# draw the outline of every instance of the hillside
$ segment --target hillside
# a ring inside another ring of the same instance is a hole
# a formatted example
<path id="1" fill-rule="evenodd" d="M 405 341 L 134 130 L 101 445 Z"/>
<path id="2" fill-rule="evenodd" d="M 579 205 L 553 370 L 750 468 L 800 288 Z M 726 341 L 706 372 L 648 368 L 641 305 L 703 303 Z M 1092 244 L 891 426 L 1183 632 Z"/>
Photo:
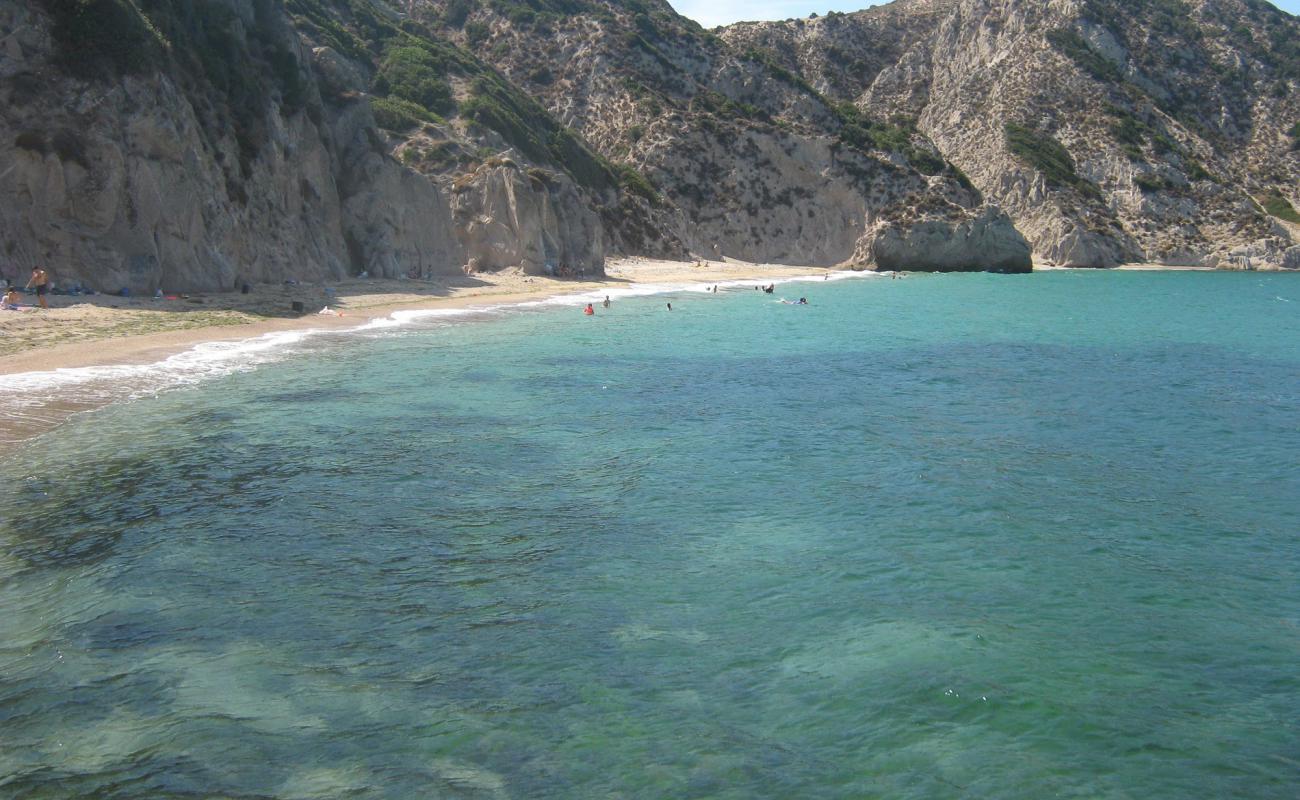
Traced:
<path id="1" fill-rule="evenodd" d="M 1300 28 L 1296 19 L 1259 0 L 1027 2 L 980 2 L 976 0 L 903 0 L 862 13 L 786 23 L 736 25 L 723 33 L 731 44 L 785 54 L 785 65 L 831 95 L 877 113 L 906 115 L 994 203 L 1007 210 L 1034 246 L 1036 260 L 1066 265 L 1108 266 L 1129 261 L 1221 265 L 1236 263 L 1300 265 L 1294 205 L 1300 200 Z M 891 42 L 888 58 L 861 57 L 876 40 Z"/>
<path id="2" fill-rule="evenodd" d="M 1300 266 L 1296 235 L 1298 106 L 1297 21 L 1263 3 L 1219 0 L 1187 8 L 1176 0 L 1059 2 L 1020 0 L 903 0 L 855 14 L 704 30 L 656 0 L 0 0 L 0 234 L 9 278 L 47 262 L 58 281 L 114 290 L 229 288 L 244 282 L 327 279 L 363 272 L 387 276 L 501 269 L 600 272 L 607 254 L 729 257 L 760 261 L 883 268 L 1023 270 L 1040 261 L 1101 267 L 1137 260 L 1224 265 Z"/>

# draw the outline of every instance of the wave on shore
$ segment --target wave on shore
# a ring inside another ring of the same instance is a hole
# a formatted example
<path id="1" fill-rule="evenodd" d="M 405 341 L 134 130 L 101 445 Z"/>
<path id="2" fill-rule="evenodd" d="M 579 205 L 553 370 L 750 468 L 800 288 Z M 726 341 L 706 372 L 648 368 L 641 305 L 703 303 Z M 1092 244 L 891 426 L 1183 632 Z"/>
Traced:
<path id="1" fill-rule="evenodd" d="M 529 300 L 460 308 L 429 308 L 394 311 L 350 328 L 308 328 L 270 333 L 241 340 L 204 342 L 155 362 L 69 368 L 6 375 L 0 394 L 0 442 L 13 443 L 34 437 L 73 414 L 92 410 L 110 403 L 132 400 L 252 369 L 299 354 L 308 343 L 326 337 L 386 334 L 443 323 L 481 319 L 512 310 L 537 310 L 592 303 L 683 292 L 710 293 L 715 285 L 719 291 L 753 287 L 757 283 L 785 283 L 844 279 L 876 274 L 847 271 L 827 275 L 717 280 L 708 282 L 648 283 L 559 294 Z"/>

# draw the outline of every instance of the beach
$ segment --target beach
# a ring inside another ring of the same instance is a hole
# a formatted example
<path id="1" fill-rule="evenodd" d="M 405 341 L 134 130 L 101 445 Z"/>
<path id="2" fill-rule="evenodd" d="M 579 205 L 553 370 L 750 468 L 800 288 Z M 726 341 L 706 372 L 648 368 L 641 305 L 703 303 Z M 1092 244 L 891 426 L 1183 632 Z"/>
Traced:
<path id="1" fill-rule="evenodd" d="M 203 343 L 248 339 L 276 332 L 311 330 L 346 330 L 388 317 L 394 312 L 439 309 L 468 309 L 526 303 L 553 297 L 661 285 L 747 281 L 763 282 L 832 273 L 838 270 L 819 267 L 764 264 L 732 260 L 688 262 L 639 258 L 610 260 L 603 278 L 587 280 L 526 275 L 516 268 L 467 276 L 441 276 L 426 280 L 351 278 L 327 284 L 254 285 L 248 293 L 228 292 L 177 294 L 158 299 L 143 297 L 49 295 L 49 311 L 31 308 L 0 313 L 0 375 L 108 365 L 149 363 Z M 1115 268 L 1128 271 L 1214 271 L 1210 268 L 1135 264 Z M 303 311 L 295 311 L 292 304 L 301 302 Z M 340 314 L 320 314 L 325 307 Z M 1043 267 L 1039 272 L 1065 268 Z"/>
<path id="2" fill-rule="evenodd" d="M 516 269 L 462 276 L 441 276 L 429 280 L 352 278 L 334 283 L 313 285 L 253 286 L 248 294 L 236 292 L 171 295 L 174 299 L 128 298 L 106 295 L 83 296 L 49 295 L 50 310 L 28 309 L 0 313 L 0 375 L 155 361 L 202 343 L 248 339 L 272 333 L 313 329 L 347 330 L 390 316 L 393 312 L 432 309 L 467 309 L 524 303 L 564 295 L 626 289 L 640 285 L 759 281 L 823 274 L 829 269 L 730 261 L 685 262 L 633 258 L 610 261 L 604 278 L 589 280 L 561 279 L 527 275 Z M 303 312 L 293 311 L 293 303 L 302 303 Z M 319 313 L 327 307 L 341 315 Z"/>
<path id="3" fill-rule="evenodd" d="M 726 287 L 853 274 L 832 268 L 755 263 L 735 260 L 688 261 L 626 258 L 608 261 L 605 276 L 588 280 L 528 275 L 517 269 L 426 279 L 378 279 L 352 278 L 327 284 L 254 285 L 246 292 L 171 294 L 161 298 L 49 295 L 50 308 L 0 312 L 0 375 L 6 376 L 6 390 L 0 390 L 0 442 L 13 443 L 34 437 L 74 415 L 113 402 L 151 394 L 164 387 L 199 380 L 243 365 L 246 354 L 258 353 L 258 363 L 280 357 L 276 352 L 312 336 L 396 326 L 421 317 L 470 314 L 518 306 L 572 302 L 576 309 L 589 302 L 718 285 Z M 1210 271 L 1214 270 L 1135 263 L 1119 269 L 1127 271 Z"/>
<path id="4" fill-rule="evenodd" d="M 711 284 L 759 283 L 827 275 L 834 270 L 730 261 L 684 262 L 633 258 L 611 261 L 602 279 L 576 280 L 527 275 L 519 270 L 418 280 L 354 278 L 326 285 L 251 286 L 249 292 L 197 293 L 153 299 L 99 295 L 85 296 L 49 295 L 50 308 L 0 312 L 0 372 L 7 384 L 0 392 L 0 443 L 14 444 L 44 433 L 76 414 L 118 402 L 278 358 L 283 350 L 313 336 L 390 327 L 424 316 L 468 314 L 517 306 L 572 301 L 576 307 L 611 296 L 618 298 Z"/>

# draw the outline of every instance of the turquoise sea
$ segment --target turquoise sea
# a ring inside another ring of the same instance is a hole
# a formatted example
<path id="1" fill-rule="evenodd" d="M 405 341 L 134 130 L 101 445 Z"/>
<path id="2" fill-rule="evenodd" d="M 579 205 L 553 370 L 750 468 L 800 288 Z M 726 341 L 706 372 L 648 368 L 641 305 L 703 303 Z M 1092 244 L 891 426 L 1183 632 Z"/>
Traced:
<path id="1" fill-rule="evenodd" d="M 576 300 L 518 310 L 422 319 L 256 347 L 185 376 L 177 363 L 116 381 L 137 397 L 82 416 L 0 455 L 0 798 L 1295 798 L 1300 792 L 1300 283 L 1294 275 L 1058 271 L 1024 276 L 940 275 L 781 284 L 776 294 L 811 300 L 790 308 L 747 286 L 622 298 L 587 319 Z M 48 380 L 63 395 L 104 390 L 65 377 Z"/>

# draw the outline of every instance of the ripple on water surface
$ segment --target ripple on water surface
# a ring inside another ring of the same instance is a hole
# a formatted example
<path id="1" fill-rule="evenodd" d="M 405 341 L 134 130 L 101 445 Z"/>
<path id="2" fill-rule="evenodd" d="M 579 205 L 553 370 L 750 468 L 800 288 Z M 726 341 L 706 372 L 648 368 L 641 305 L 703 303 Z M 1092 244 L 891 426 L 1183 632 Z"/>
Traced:
<path id="1" fill-rule="evenodd" d="M 671 318 L 658 299 L 622 299 L 590 320 L 565 307 L 464 325 L 323 341 L 290 358 L 93 414 L 4 457 L 0 472 L 13 497 L 0 516 L 0 795 L 26 798 L 333 797 L 1291 797 L 1300 781 L 1298 568 L 1300 340 L 1288 276 L 1051 273 L 1026 277 L 948 276 L 807 286 L 812 306 L 792 310 L 750 290 L 674 294 Z"/>

